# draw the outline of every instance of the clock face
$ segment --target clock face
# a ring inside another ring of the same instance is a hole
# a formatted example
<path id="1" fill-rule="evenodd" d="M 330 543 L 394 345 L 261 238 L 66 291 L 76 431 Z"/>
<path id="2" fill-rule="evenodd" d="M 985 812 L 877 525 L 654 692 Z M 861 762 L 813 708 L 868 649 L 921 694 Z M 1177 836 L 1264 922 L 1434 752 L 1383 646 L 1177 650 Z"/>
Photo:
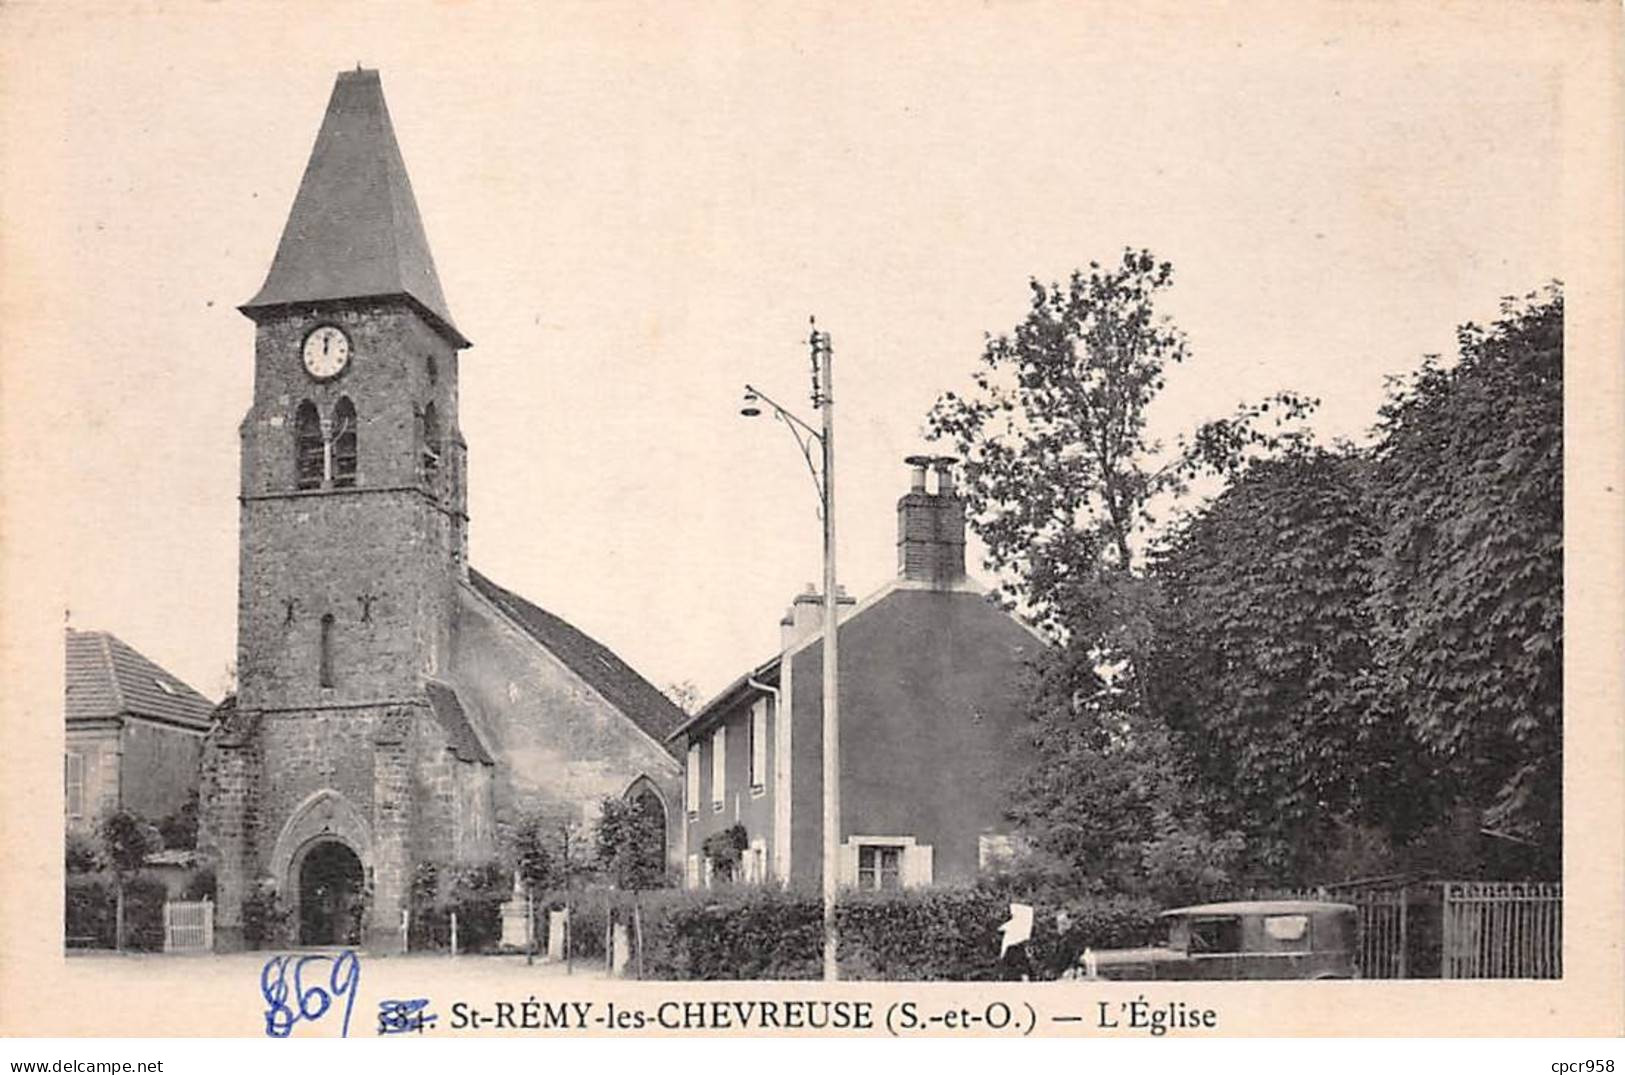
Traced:
<path id="1" fill-rule="evenodd" d="M 332 378 L 344 370 L 350 355 L 350 345 L 347 337 L 337 326 L 325 325 L 314 329 L 306 338 L 303 349 L 304 365 L 311 376 L 320 379 Z"/>

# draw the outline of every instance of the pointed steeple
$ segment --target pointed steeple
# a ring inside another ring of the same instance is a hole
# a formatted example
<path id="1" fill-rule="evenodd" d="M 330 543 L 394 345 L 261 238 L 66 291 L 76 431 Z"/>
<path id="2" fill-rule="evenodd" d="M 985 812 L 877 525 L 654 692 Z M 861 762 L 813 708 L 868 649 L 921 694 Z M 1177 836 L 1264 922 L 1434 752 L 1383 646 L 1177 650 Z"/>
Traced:
<path id="1" fill-rule="evenodd" d="M 384 98 L 378 71 L 357 69 L 338 76 L 325 116 L 264 286 L 241 310 L 251 317 L 260 309 L 328 300 L 396 296 L 408 297 L 458 347 L 469 346 L 450 317 Z"/>

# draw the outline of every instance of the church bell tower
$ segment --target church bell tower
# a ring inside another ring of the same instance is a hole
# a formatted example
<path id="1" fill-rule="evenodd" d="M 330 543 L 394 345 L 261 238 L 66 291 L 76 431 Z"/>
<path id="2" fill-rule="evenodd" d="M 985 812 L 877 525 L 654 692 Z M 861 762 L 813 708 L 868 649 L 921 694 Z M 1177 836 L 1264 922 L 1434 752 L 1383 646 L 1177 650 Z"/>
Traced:
<path id="1" fill-rule="evenodd" d="M 455 326 L 441 288 L 376 70 L 340 73 L 268 275 L 258 293 L 239 309 L 255 324 L 253 402 L 241 425 L 240 540 L 236 708 L 205 780 L 205 829 L 216 855 L 222 929 L 230 935 L 245 895 L 272 890 L 294 917 L 292 942 L 388 943 L 404 906 L 412 859 L 426 843 L 412 789 L 421 724 L 433 721 L 425 686 L 448 667 L 458 587 L 467 572 L 466 449 L 458 424 L 458 355 L 470 343 Z"/>

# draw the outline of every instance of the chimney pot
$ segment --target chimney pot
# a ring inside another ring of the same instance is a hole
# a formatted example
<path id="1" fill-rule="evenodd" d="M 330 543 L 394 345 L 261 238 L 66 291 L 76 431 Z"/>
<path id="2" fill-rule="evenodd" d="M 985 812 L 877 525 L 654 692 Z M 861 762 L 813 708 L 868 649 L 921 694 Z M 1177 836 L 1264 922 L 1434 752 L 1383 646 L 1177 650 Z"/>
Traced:
<path id="1" fill-rule="evenodd" d="M 932 457 L 923 455 L 912 455 L 905 458 L 905 463 L 912 468 L 911 491 L 922 493 L 926 492 L 926 475 L 927 469 L 932 463 Z"/>

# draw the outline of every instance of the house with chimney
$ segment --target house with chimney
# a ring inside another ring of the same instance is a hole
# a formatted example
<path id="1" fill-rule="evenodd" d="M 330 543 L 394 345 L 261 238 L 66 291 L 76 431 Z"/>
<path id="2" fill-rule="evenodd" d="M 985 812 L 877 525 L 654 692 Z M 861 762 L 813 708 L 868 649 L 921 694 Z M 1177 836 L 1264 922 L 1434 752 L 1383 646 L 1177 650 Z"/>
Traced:
<path id="1" fill-rule="evenodd" d="M 1004 811 L 1011 789 L 1035 763 L 1032 725 L 1024 711 L 1031 665 L 1044 643 L 1030 628 L 998 607 L 965 571 L 965 502 L 956 494 L 951 457 L 911 457 L 912 485 L 898 502 L 897 575 L 863 600 L 843 599 L 839 621 L 840 881 L 862 889 L 883 889 L 970 880 L 1011 854 L 1012 832 Z M 780 652 L 752 665 L 671 736 L 684 757 L 685 880 L 690 888 L 724 881 L 817 886 L 822 879 L 822 722 L 823 598 L 808 587 L 782 620 Z"/>

